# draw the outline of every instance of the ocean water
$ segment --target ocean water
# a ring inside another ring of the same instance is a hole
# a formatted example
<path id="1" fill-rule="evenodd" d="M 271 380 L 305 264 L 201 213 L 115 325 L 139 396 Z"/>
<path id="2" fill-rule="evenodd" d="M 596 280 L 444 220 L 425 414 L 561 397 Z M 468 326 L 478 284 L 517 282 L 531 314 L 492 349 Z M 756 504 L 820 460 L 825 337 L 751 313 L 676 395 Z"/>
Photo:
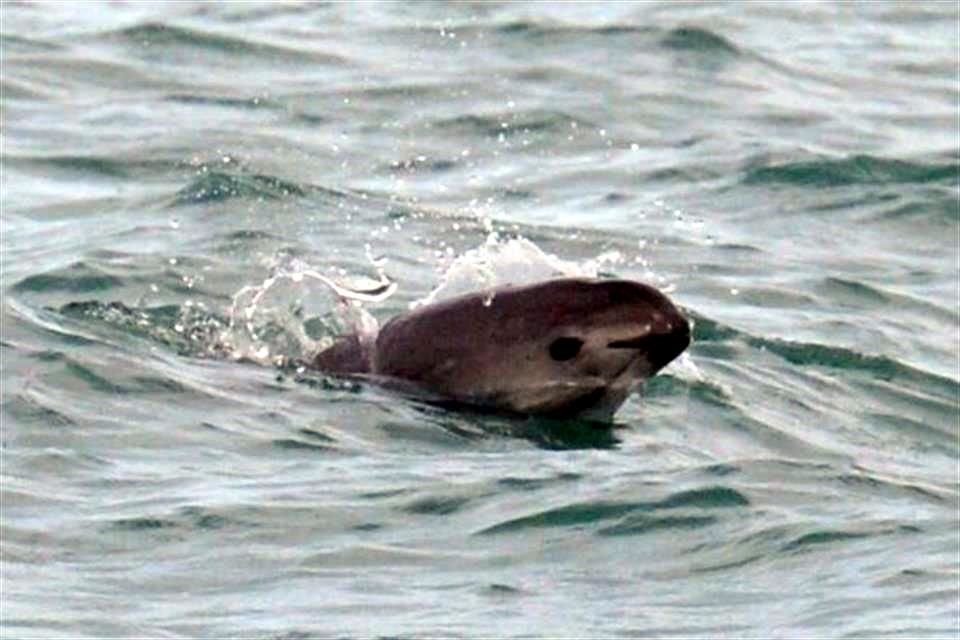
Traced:
<path id="1" fill-rule="evenodd" d="M 957 638 L 960 634 L 960 35 L 956 2 L 662 2 L 632 3 L 402 3 L 4 2 L 0 7 L 2 154 L 2 415 L 0 635 L 5 638 L 630 638 Z M 398 291 L 363 310 L 382 321 L 442 286 L 479 286 L 504 272 L 520 278 L 561 262 L 576 270 L 653 282 L 667 291 L 695 322 L 689 353 L 627 402 L 611 425 L 523 420 L 432 407 L 372 386 L 295 371 L 283 362 L 309 353 L 348 322 L 316 274 L 361 288 L 388 277 Z"/>

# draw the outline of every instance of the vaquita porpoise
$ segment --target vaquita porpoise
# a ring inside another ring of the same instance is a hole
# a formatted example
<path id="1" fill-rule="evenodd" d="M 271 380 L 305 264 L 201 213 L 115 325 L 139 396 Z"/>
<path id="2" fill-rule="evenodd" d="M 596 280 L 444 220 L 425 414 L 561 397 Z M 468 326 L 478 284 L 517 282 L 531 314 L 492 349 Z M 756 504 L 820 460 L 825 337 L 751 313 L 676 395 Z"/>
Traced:
<path id="1" fill-rule="evenodd" d="M 690 343 L 690 325 L 676 306 L 656 288 L 636 281 L 581 278 L 560 278 L 528 285 L 500 287 L 440 301 L 394 317 L 374 337 L 346 336 L 313 358 L 312 368 L 335 375 L 361 376 L 456 403 L 522 414 L 609 420 L 631 392 L 682 353 Z"/>

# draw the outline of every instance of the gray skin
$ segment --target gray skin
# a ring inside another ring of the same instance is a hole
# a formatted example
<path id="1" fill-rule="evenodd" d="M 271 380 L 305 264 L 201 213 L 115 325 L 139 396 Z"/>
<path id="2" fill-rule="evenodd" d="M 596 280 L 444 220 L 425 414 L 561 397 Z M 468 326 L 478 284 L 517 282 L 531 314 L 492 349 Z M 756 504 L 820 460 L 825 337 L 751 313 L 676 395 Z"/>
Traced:
<path id="1" fill-rule="evenodd" d="M 400 388 L 464 404 L 524 414 L 609 420 L 632 391 L 682 353 L 690 343 L 690 325 L 670 299 L 653 287 L 635 281 L 562 278 L 529 285 L 504 287 L 445 300 L 396 316 L 384 326 L 374 340 L 364 341 L 348 335 L 314 357 L 312 368 L 333 374 L 371 376 L 382 381 L 400 381 Z"/>

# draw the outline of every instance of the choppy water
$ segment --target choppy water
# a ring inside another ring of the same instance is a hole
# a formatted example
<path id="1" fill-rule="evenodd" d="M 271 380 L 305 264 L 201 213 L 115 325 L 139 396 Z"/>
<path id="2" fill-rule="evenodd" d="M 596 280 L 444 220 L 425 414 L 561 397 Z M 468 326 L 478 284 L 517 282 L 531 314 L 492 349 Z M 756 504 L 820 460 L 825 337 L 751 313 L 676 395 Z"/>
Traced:
<path id="1" fill-rule="evenodd" d="M 2 637 L 121 637 L 295 638 L 356 637 L 957 637 L 960 624 L 960 480 L 958 476 L 960 317 L 958 4 L 954 3 L 270 4 L 6 3 L 2 4 Z M 306 281 L 272 288 L 253 309 L 244 296 L 275 274 L 310 269 L 346 280 L 389 273 L 400 292 L 369 311 L 384 319 L 434 289 L 455 259 L 519 245 L 579 266 L 666 286 L 697 323 L 691 355 L 626 404 L 612 428 L 512 420 L 425 407 L 385 391 L 226 358 L 218 337 L 246 310 L 257 335 L 236 324 L 234 350 L 285 356 L 330 333 L 330 298 Z M 298 336 L 279 323 L 310 318 Z"/>

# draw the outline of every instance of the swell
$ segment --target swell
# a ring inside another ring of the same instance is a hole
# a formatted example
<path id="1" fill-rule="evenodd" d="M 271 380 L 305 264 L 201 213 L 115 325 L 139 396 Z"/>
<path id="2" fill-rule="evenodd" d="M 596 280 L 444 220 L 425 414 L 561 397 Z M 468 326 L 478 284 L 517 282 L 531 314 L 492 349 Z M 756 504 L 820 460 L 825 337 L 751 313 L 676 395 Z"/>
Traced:
<path id="1" fill-rule="evenodd" d="M 653 26 L 623 23 L 591 25 L 547 20 L 518 19 L 502 22 L 492 27 L 465 23 L 447 27 L 446 31 L 467 35 L 489 30 L 507 40 L 518 40 L 566 44 L 599 40 L 630 39 L 635 45 L 655 45 L 667 50 L 693 52 L 706 55 L 737 56 L 741 54 L 741 49 L 726 37 L 708 28 L 697 25 L 681 25 L 667 29 Z"/>
<path id="2" fill-rule="evenodd" d="M 719 485 L 677 492 L 657 501 L 615 502 L 594 501 L 574 503 L 507 520 L 480 530 L 478 535 L 489 535 L 552 527 L 580 527 L 597 524 L 610 520 L 619 520 L 616 524 L 598 529 L 597 534 L 606 536 L 636 534 L 659 529 L 684 528 L 706 526 L 716 522 L 716 517 L 708 515 L 682 514 L 658 514 L 657 512 L 681 509 L 702 510 L 725 509 L 748 506 L 751 502 L 745 495 L 733 488 Z"/>
<path id="3" fill-rule="evenodd" d="M 614 24 L 596 25 L 578 24 L 547 19 L 530 18 L 509 19 L 487 24 L 470 21 L 448 22 L 444 28 L 444 33 L 454 33 L 460 38 L 474 37 L 478 34 L 488 36 L 492 33 L 507 41 L 544 41 L 568 43 L 572 41 L 596 38 L 614 38 L 619 37 L 650 38 L 662 34 L 662 30 L 655 27 L 630 24 Z M 418 33 L 431 36 L 437 32 L 436 27 L 423 27 L 418 26 L 396 27 L 388 30 L 399 35 L 409 35 Z"/>
<path id="4" fill-rule="evenodd" d="M 173 93 L 166 96 L 165 101 L 191 106 L 207 106 L 246 110 L 267 109 L 273 111 L 277 111 L 283 108 L 282 104 L 278 101 L 258 96 L 248 97 L 235 97 L 217 94 L 215 95 L 183 92 L 185 93 Z"/>
<path id="5" fill-rule="evenodd" d="M 515 20 L 499 24 L 494 30 L 498 33 L 510 35 L 550 36 L 563 35 L 593 34 L 600 35 L 643 35 L 656 32 L 653 28 L 622 24 L 597 26 L 578 25 L 554 23 L 548 23 L 544 21 L 522 20 Z"/>
<path id="6" fill-rule="evenodd" d="M 8 30 L 4 30 L 0 35 L 0 51 L 8 62 L 11 55 L 15 56 L 20 54 L 43 53 L 62 50 L 62 46 L 58 44 L 36 38 L 13 34 Z"/>
<path id="7" fill-rule="evenodd" d="M 595 126 L 589 121 L 556 110 L 529 110 L 521 112 L 507 112 L 483 115 L 464 115 L 438 121 L 436 127 L 457 130 L 469 135 L 478 135 L 492 138 L 501 137 L 511 137 L 521 134 L 526 135 L 540 133 L 567 131 L 572 125 L 581 128 L 591 128 Z"/>
<path id="8" fill-rule="evenodd" d="M 806 187 L 831 187 L 864 184 L 868 185 L 901 184 L 949 183 L 955 185 L 960 174 L 960 164 L 953 162 L 938 163 L 900 160 L 862 154 L 841 158 L 821 158 L 772 164 L 757 163 L 748 165 L 741 179 L 741 183 L 747 185 L 790 185 Z"/>
<path id="9" fill-rule="evenodd" d="M 106 271 L 100 267 L 83 262 L 78 262 L 58 272 L 50 272 L 28 276 L 13 285 L 12 290 L 19 293 L 46 293 L 51 292 L 92 293 L 105 291 L 122 286 L 123 280 L 119 277 Z"/>
<path id="10" fill-rule="evenodd" d="M 76 426 L 76 422 L 73 418 L 51 407 L 47 406 L 45 401 L 33 394 L 22 392 L 18 392 L 7 396 L 0 404 L 0 409 L 15 422 L 23 424 L 41 424 L 51 427 L 63 428 Z"/>
<path id="11" fill-rule="evenodd" d="M 933 318 L 949 327 L 956 326 L 960 321 L 960 310 L 952 310 L 921 298 L 885 289 L 869 283 L 835 276 L 828 276 L 815 288 L 816 292 L 829 298 L 832 304 L 868 309 L 878 309 L 892 305 L 902 310 L 908 310 L 923 318 Z"/>
<path id="12" fill-rule="evenodd" d="M 805 415 L 812 420 L 823 420 L 832 409 L 860 421 L 861 425 L 843 437 L 853 444 L 867 438 L 893 438 L 891 446 L 956 458 L 957 408 L 960 398 L 960 381 L 907 364 L 889 356 L 864 354 L 852 348 L 753 335 L 693 313 L 695 319 L 692 350 L 694 361 L 700 358 L 719 372 L 720 379 L 696 381 L 655 377 L 648 386 L 648 393 L 655 397 L 663 391 L 664 385 L 685 387 L 689 397 L 734 413 L 730 419 L 753 430 L 752 442 L 758 442 L 767 419 L 753 417 L 754 410 L 737 402 L 733 391 L 727 391 L 726 384 L 742 384 L 754 389 L 767 388 L 767 393 L 782 394 L 794 406 L 790 411 L 793 420 Z M 838 438 L 842 428 L 832 418 L 832 437 L 821 433 L 821 445 L 841 442 Z M 815 442 L 815 430 L 807 429 L 802 437 L 804 443 Z M 781 370 L 769 362 L 771 355 L 788 365 Z M 851 396 L 863 398 L 856 407 L 850 408 L 846 399 Z M 768 364 L 756 366 L 746 364 L 759 358 L 768 360 Z M 670 395 L 683 395 L 684 389 L 666 389 Z M 766 443 L 776 446 L 783 437 L 781 433 L 777 440 Z M 724 383 L 725 378 L 737 381 Z M 795 441 L 790 450 L 797 450 Z"/>
<path id="13" fill-rule="evenodd" d="M 681 51 L 692 51 L 706 55 L 736 56 L 741 53 L 737 46 L 724 37 L 708 29 L 694 26 L 681 26 L 671 29 L 661 40 L 661 45 L 669 49 Z"/>
<path id="14" fill-rule="evenodd" d="M 696 548 L 697 554 L 691 561 L 691 572 L 696 573 L 709 573 L 737 569 L 758 563 L 817 553 L 832 555 L 842 548 L 859 545 L 865 553 L 876 545 L 876 541 L 888 538 L 891 545 L 905 544 L 922 531 L 919 527 L 876 521 L 825 528 L 812 523 L 766 524 L 746 534 Z"/>
<path id="15" fill-rule="evenodd" d="M 775 354 L 790 364 L 801 366 L 814 366 L 863 373 L 873 378 L 886 381 L 897 379 L 936 392 L 947 398 L 956 398 L 960 392 L 960 381 L 926 371 L 903 363 L 887 356 L 864 354 L 849 348 L 822 344 L 754 336 L 694 312 L 687 312 L 694 318 L 693 343 L 718 343 L 738 341 L 748 346 Z"/>
<path id="16" fill-rule="evenodd" d="M 118 372 L 105 365 L 83 361 L 75 350 L 65 351 L 44 350 L 27 354 L 30 359 L 44 363 L 44 369 L 49 372 L 52 365 L 59 365 L 66 379 L 80 383 L 85 387 L 97 392 L 111 395 L 185 393 L 189 388 L 171 377 L 162 375 L 131 374 L 123 372 L 126 376 L 124 382 L 117 382 Z M 13 396 L 1 406 L 15 417 L 34 422 L 65 427 L 75 425 L 74 419 L 47 405 L 44 398 L 26 390 Z"/>
<path id="17" fill-rule="evenodd" d="M 230 296 L 204 288 L 202 278 L 195 278 L 191 274 L 203 273 L 205 267 L 211 267 L 211 262 L 205 259 L 184 257 L 164 259 L 160 256 L 145 257 L 117 252 L 91 252 L 87 259 L 45 272 L 27 276 L 13 284 L 10 290 L 25 299 L 42 300 L 47 304 L 54 304 L 77 300 L 80 296 L 101 298 L 108 295 L 115 299 L 142 298 L 145 290 L 151 289 L 158 293 L 161 288 L 173 293 L 208 296 L 215 300 L 230 301 Z"/>
<path id="18" fill-rule="evenodd" d="M 869 214 L 868 220 L 896 222 L 901 222 L 912 225 L 917 221 L 927 220 L 949 228 L 955 233 L 956 226 L 960 221 L 960 207 L 957 202 L 957 189 L 960 176 L 956 176 L 956 183 L 949 184 L 945 181 L 941 184 L 929 185 L 919 193 L 907 198 L 898 198 L 896 202 L 890 206 Z"/>
<path id="19" fill-rule="evenodd" d="M 123 42 L 135 47 L 140 51 L 158 49 L 174 51 L 181 55 L 184 50 L 194 50 L 226 54 L 232 58 L 240 56 L 265 62 L 280 62 L 337 65 L 346 64 L 346 60 L 340 56 L 254 40 L 246 37 L 241 37 L 158 22 L 147 22 L 100 35 L 101 38 Z"/>
<path id="20" fill-rule="evenodd" d="M 123 159 L 118 159 L 99 156 L 64 155 L 54 155 L 45 157 L 5 156 L 4 161 L 18 167 L 38 169 L 46 173 L 53 171 L 66 171 L 83 174 L 88 177 L 119 178 L 126 178 L 131 177 L 133 168 L 140 168 L 162 170 L 169 167 L 168 163 L 147 162 L 131 163 Z"/>
<path id="21" fill-rule="evenodd" d="M 279 200 L 312 197 L 317 197 L 334 202 L 339 202 L 346 198 L 355 198 L 365 200 L 377 198 L 374 196 L 317 185 L 290 181 L 276 176 L 249 171 L 227 172 L 214 169 L 207 165 L 203 165 L 194 177 L 173 196 L 167 205 L 170 208 L 193 205 L 223 202 L 233 199 L 264 200 Z"/>
<path id="22" fill-rule="evenodd" d="M 194 306 L 166 305 L 151 307 L 130 307 L 120 302 L 105 303 L 91 300 L 66 303 L 58 311 L 62 316 L 118 330 L 126 335 L 141 337 L 185 356 L 200 357 L 226 355 L 219 336 L 230 326 L 227 318 Z"/>
<path id="23" fill-rule="evenodd" d="M 307 195 L 307 189 L 300 185 L 272 176 L 260 174 L 232 174 L 210 170 L 203 173 L 177 192 L 170 206 L 179 206 L 191 204 L 204 204 L 212 202 L 220 202 L 235 198 L 277 200 L 296 197 L 303 197 Z"/>

